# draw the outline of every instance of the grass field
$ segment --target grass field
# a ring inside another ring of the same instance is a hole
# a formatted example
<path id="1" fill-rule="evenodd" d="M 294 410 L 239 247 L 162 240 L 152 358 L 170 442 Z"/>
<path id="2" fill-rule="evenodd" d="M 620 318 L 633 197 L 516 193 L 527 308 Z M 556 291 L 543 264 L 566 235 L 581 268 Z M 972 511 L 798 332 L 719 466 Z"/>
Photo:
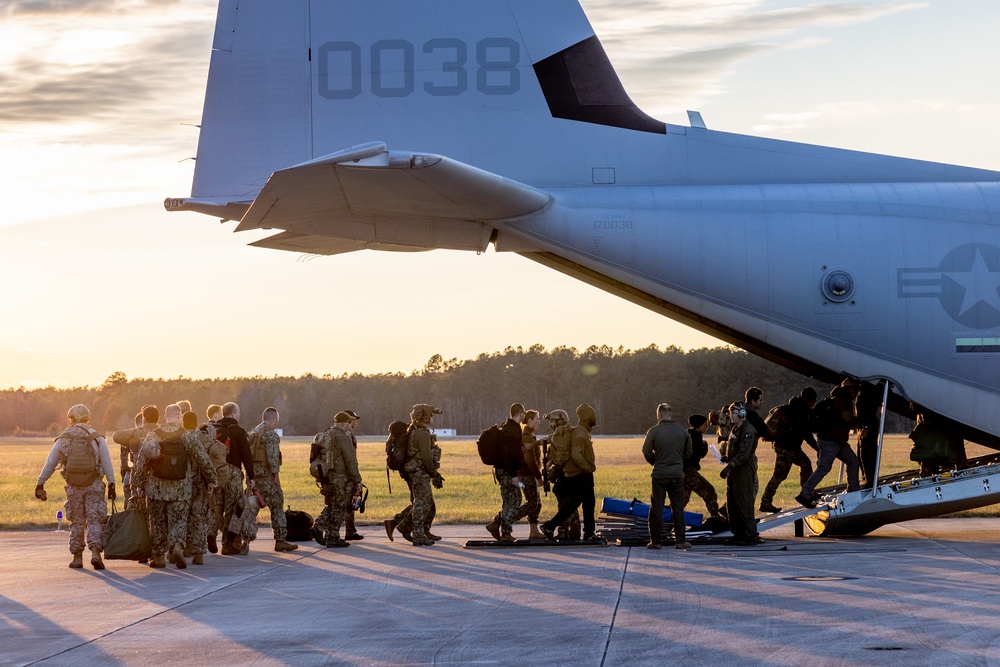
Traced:
<path id="1" fill-rule="evenodd" d="M 0 438 L 0 455 L 4 464 L 0 476 L 0 529 L 23 529 L 55 526 L 56 514 L 65 499 L 61 477 L 57 473 L 46 485 L 49 501 L 42 504 L 32 496 L 35 483 L 51 447 L 51 440 L 43 438 Z M 487 523 L 500 505 L 500 496 L 489 469 L 480 462 L 472 439 L 441 440 L 443 452 L 441 472 L 446 481 L 443 489 L 435 491 L 438 523 Z M 597 461 L 596 490 L 599 505 L 602 497 L 648 499 L 650 469 L 641 456 L 642 436 L 625 437 L 599 437 L 594 441 Z M 379 524 L 408 503 L 406 486 L 396 473 L 390 473 L 393 495 L 389 496 L 384 461 L 384 441 L 373 438 L 361 438 L 358 451 L 362 476 L 370 491 L 366 513 L 357 517 L 360 524 Z M 282 442 L 284 464 L 281 473 L 286 505 L 316 515 L 322 510 L 322 499 L 308 471 L 309 438 L 288 438 Z M 889 436 L 882 462 L 882 475 L 914 468 L 908 457 L 910 442 L 905 436 Z M 797 467 L 779 489 L 775 504 L 782 507 L 791 507 L 799 490 Z M 774 455 L 769 444 L 763 443 L 758 450 L 760 487 L 764 487 L 772 472 Z M 720 467 L 710 455 L 703 461 L 702 472 L 724 498 L 725 484 L 718 476 Z M 962 512 L 963 516 L 998 516 L 998 505 Z M 555 499 L 551 494 L 543 499 L 542 520 L 554 514 Z M 968 445 L 969 458 L 996 452 L 976 445 Z M 688 511 L 705 512 L 700 498 L 692 496 Z M 838 467 L 824 481 L 830 485 L 836 482 Z M 269 523 L 268 509 L 260 513 L 261 524 Z M 115 445 L 112 457 L 117 467 L 118 449 Z"/>

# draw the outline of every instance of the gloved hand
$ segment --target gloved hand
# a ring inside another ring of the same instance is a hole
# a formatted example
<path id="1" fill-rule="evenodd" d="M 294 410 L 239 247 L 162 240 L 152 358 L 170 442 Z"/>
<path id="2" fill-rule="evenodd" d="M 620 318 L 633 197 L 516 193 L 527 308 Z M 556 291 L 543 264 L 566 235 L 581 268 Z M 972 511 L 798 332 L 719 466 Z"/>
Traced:
<path id="1" fill-rule="evenodd" d="M 116 489 L 116 485 L 113 483 L 109 483 L 107 490 L 107 498 L 109 501 L 113 501 L 117 498 Z"/>
<path id="2" fill-rule="evenodd" d="M 432 487 L 439 489 L 443 488 L 444 477 L 437 473 L 432 479 Z"/>
<path id="3" fill-rule="evenodd" d="M 47 495 L 44 489 L 44 484 L 38 484 L 35 489 L 35 497 L 39 500 L 43 501 L 47 501 Z"/>
<path id="4" fill-rule="evenodd" d="M 722 479 L 726 479 L 729 475 L 732 469 L 731 466 L 727 465 L 720 472 L 720 476 Z"/>
<path id="5" fill-rule="evenodd" d="M 254 489 L 256 485 L 255 486 L 255 481 L 254 479 L 250 479 L 247 483 L 247 489 L 250 490 Z"/>

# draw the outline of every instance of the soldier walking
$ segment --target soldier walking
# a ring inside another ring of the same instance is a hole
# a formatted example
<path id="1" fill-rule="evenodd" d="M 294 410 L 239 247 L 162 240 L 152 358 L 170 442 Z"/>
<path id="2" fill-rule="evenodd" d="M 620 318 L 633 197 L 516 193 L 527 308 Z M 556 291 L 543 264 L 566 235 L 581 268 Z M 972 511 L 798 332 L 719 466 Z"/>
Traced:
<path id="1" fill-rule="evenodd" d="M 179 570 L 187 567 L 182 551 L 187 538 L 187 522 L 192 491 L 192 477 L 189 473 L 192 462 L 197 466 L 210 494 L 216 485 L 215 471 L 203 448 L 192 437 L 185 438 L 180 407 L 171 403 L 164 411 L 165 424 L 149 434 L 141 449 L 135 472 L 134 486 L 145 499 L 148 512 L 152 558 L 150 567 L 161 568 L 166 567 L 165 554 L 169 552 L 169 559 Z"/>
<path id="2" fill-rule="evenodd" d="M 413 546 L 429 546 L 435 544 L 428 534 L 430 521 L 436 513 L 436 508 L 432 490 L 432 485 L 436 488 L 443 488 L 443 478 L 439 472 L 441 451 L 436 442 L 436 437 L 430 433 L 429 428 L 435 414 L 441 414 L 441 411 L 428 404 L 416 404 L 412 409 L 410 414 L 411 420 L 408 453 L 409 457 L 404 467 L 411 480 L 413 498 L 411 516 L 412 525 L 411 534 Z"/>
<path id="3" fill-rule="evenodd" d="M 692 441 L 692 455 L 684 461 L 684 506 L 688 505 L 692 493 L 701 497 L 711 517 L 721 517 L 718 502 L 718 496 L 714 487 L 700 472 L 700 462 L 707 455 L 708 446 L 704 439 L 704 435 L 707 431 L 709 424 L 709 418 L 703 415 L 691 415 L 688 420 L 689 427 L 688 432 Z"/>
<path id="4" fill-rule="evenodd" d="M 126 510 L 130 507 L 132 493 L 131 482 L 132 471 L 138 459 L 139 450 L 147 435 L 158 426 L 159 414 L 158 408 L 154 405 L 145 405 L 136 418 L 136 424 L 134 428 L 115 431 L 112 437 L 113 441 L 121 446 L 121 470 Z"/>
<path id="5" fill-rule="evenodd" d="M 544 462 L 547 467 L 548 478 L 552 483 L 552 491 L 557 501 L 557 512 L 570 502 L 569 496 L 564 483 L 563 470 L 563 463 L 559 463 L 555 460 L 560 449 L 565 449 L 565 459 L 569 460 L 570 444 L 572 427 L 569 423 L 569 417 L 565 410 L 557 409 L 551 411 L 544 416 L 549 425 L 549 434 L 546 438 L 548 445 L 548 461 Z M 561 540 L 580 540 L 582 533 L 580 514 L 578 510 L 574 510 L 557 530 L 556 537 Z"/>
<path id="6" fill-rule="evenodd" d="M 762 494 L 759 509 L 762 512 L 776 513 L 781 511 L 780 507 L 773 506 L 773 499 L 780 485 L 788 476 L 793 465 L 800 467 L 800 487 L 805 485 L 812 474 L 813 470 L 810 458 L 802 450 L 803 441 L 807 442 L 814 450 L 818 450 L 817 443 L 810 429 L 809 415 L 817 400 L 817 392 L 811 387 L 804 387 L 798 396 L 791 397 L 786 406 L 779 406 L 776 410 L 785 412 L 785 416 L 777 421 L 785 423 L 776 431 L 774 440 L 775 462 L 773 473 Z M 771 424 L 775 419 L 769 416 Z"/>
<path id="7" fill-rule="evenodd" d="M 280 415 L 274 407 L 268 407 L 263 411 L 262 421 L 249 433 L 256 486 L 270 510 L 271 523 L 275 539 L 274 551 L 283 552 L 296 550 L 299 546 L 287 542 L 287 525 L 284 508 L 284 498 L 279 476 L 279 472 L 282 459 L 280 449 L 280 438 L 275 430 L 280 420 Z"/>
<path id="8" fill-rule="evenodd" d="M 540 424 L 541 418 L 537 410 L 527 410 L 522 420 L 522 459 L 520 468 L 517 476 L 523 486 L 524 502 L 512 517 L 512 522 L 527 517 L 530 525 L 528 540 L 545 539 L 545 535 L 538 530 L 538 520 L 542 505 L 539 490 L 539 484 L 542 479 L 542 461 L 541 444 L 535 434 Z"/>
<path id="9" fill-rule="evenodd" d="M 333 427 L 327 430 L 322 437 L 320 459 L 322 466 L 320 477 L 326 506 L 314 525 L 314 534 L 317 542 L 326 547 L 349 547 L 350 543 L 340 537 L 339 531 L 355 492 L 359 490 L 362 482 L 353 445 L 349 435 L 351 427 L 351 416 L 342 410 L 335 415 Z"/>
<path id="10" fill-rule="evenodd" d="M 246 476 L 246 487 L 249 491 L 255 488 L 254 470 L 247 432 L 239 425 L 240 411 L 239 405 L 233 402 L 227 402 L 222 407 L 223 417 L 216 423 L 217 437 L 228 445 L 226 460 L 230 467 L 228 486 L 225 492 L 225 506 L 220 528 L 223 532 L 223 541 L 222 554 L 227 555 L 247 554 L 249 546 L 243 544 L 240 536 L 227 530 L 236 511 L 239 499 L 243 493 L 244 471 Z"/>
<path id="11" fill-rule="evenodd" d="M 521 422 L 525 414 L 525 408 L 519 403 L 513 403 L 509 411 L 510 416 L 501 427 L 499 436 L 500 462 L 494 466 L 494 476 L 499 486 L 501 495 L 501 509 L 486 527 L 487 531 L 497 540 L 503 542 L 515 542 L 512 533 L 512 524 L 522 501 L 521 489 L 523 485 L 518 474 L 523 462 Z"/>
<path id="12" fill-rule="evenodd" d="M 48 500 L 44 485 L 59 465 L 66 482 L 65 491 L 67 517 L 71 523 L 69 541 L 69 548 L 74 557 L 68 566 L 75 569 L 83 568 L 82 555 L 85 543 L 91 551 L 91 563 L 95 570 L 105 569 L 101 554 L 103 550 L 103 529 L 107 514 L 107 505 L 104 496 L 105 487 L 102 478 L 107 480 L 107 498 L 113 501 L 116 497 L 115 477 L 106 439 L 89 424 L 90 410 L 80 403 L 71 407 L 67 414 L 70 424 L 56 439 L 36 484 L 35 497 L 42 501 Z"/>
<path id="13" fill-rule="evenodd" d="M 188 471 L 192 492 L 188 515 L 186 543 L 183 556 L 191 556 L 193 565 L 204 565 L 204 557 L 211 516 L 210 505 L 210 498 L 214 495 L 213 491 L 218 485 L 218 477 L 217 468 L 209 453 L 216 442 L 213 435 L 199 429 L 197 416 L 193 411 L 182 412 L 182 425 L 185 432 L 183 437 L 185 446 L 197 447 L 201 449 L 210 462 L 209 470 L 201 470 L 200 458 L 191 460 Z"/>
<path id="14" fill-rule="evenodd" d="M 554 539 L 555 531 L 577 508 L 582 506 L 583 514 L 583 540 L 595 539 L 595 515 L 594 474 L 596 466 L 591 433 L 597 422 L 596 412 L 593 407 L 582 403 L 576 410 L 578 421 L 572 432 L 571 441 L 571 458 L 563 467 L 563 482 L 568 500 L 555 516 L 542 524 L 541 529 L 548 539 Z"/>
<path id="15" fill-rule="evenodd" d="M 357 531 L 355 523 L 355 511 L 353 506 L 349 506 L 345 518 L 345 540 L 352 541 L 359 541 L 365 538 Z M 349 433 L 356 456 L 358 445 L 356 434 L 355 432 L 360 418 L 359 414 L 353 410 L 344 410 L 351 418 L 351 429 Z"/>

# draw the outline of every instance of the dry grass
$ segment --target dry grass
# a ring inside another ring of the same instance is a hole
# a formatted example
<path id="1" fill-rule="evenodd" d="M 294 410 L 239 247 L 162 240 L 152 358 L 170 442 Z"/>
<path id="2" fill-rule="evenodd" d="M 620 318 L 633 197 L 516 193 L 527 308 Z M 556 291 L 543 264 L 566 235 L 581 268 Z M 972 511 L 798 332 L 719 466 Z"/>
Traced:
<path id="1" fill-rule="evenodd" d="M 42 503 L 33 498 L 33 488 L 51 446 L 51 440 L 40 438 L 0 438 L 0 449 L 4 463 L 0 476 L 0 529 L 16 529 L 54 526 L 56 513 L 64 500 L 61 479 L 55 475 L 46 485 L 50 501 Z M 500 506 L 500 495 L 488 468 L 479 461 L 474 441 L 470 439 L 442 440 L 443 458 L 441 471 L 446 480 L 444 488 L 435 492 L 438 509 L 437 521 L 443 523 L 487 523 Z M 596 497 L 634 498 L 647 499 L 649 491 L 649 468 L 641 456 L 641 436 L 599 437 L 595 442 L 598 469 L 596 475 Z M 393 495 L 389 496 L 385 469 L 383 442 L 375 438 L 363 438 L 359 447 L 361 473 L 370 491 L 366 514 L 357 516 L 361 524 L 377 524 L 408 503 L 406 486 L 395 473 L 391 473 Z M 316 515 L 322 510 L 322 500 L 308 471 L 309 438 L 288 438 L 282 444 L 283 457 L 282 480 L 287 505 Z M 908 457 L 910 441 L 904 436 L 889 436 L 882 461 L 883 475 L 914 468 Z M 792 506 L 799 490 L 797 467 L 779 489 L 774 504 L 785 507 Z M 764 486 L 771 475 L 774 458 L 770 445 L 765 443 L 758 449 L 760 486 Z M 703 464 L 703 473 L 723 497 L 725 492 L 724 482 L 718 476 L 719 465 L 708 455 Z M 994 516 L 998 514 L 996 505 L 962 513 L 966 516 Z M 996 452 L 976 445 L 968 445 L 969 458 Z M 543 496 L 543 519 L 551 515 L 555 498 Z M 705 512 L 700 498 L 693 496 L 688 511 Z M 827 484 L 836 482 L 836 467 L 826 480 Z M 270 521 L 266 510 L 261 513 L 261 522 Z M 111 455 L 117 466 L 117 450 Z"/>

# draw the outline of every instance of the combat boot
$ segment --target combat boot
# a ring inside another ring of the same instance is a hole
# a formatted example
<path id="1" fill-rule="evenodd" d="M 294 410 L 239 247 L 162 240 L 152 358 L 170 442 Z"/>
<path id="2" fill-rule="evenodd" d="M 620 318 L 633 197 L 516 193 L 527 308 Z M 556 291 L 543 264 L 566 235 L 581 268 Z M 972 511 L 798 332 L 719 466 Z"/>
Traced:
<path id="1" fill-rule="evenodd" d="M 213 533 L 208 536 L 207 541 L 208 551 L 213 554 L 218 553 L 218 547 L 217 542 L 216 535 L 217 534 Z"/>
<path id="2" fill-rule="evenodd" d="M 78 551 L 73 553 L 73 559 L 69 565 L 69 567 L 75 569 L 79 569 L 83 568 L 82 555 L 82 551 Z"/>
<path id="3" fill-rule="evenodd" d="M 165 568 L 166 564 L 165 557 L 163 553 L 155 553 L 150 561 L 150 568 Z"/>
<path id="4" fill-rule="evenodd" d="M 394 541 L 393 534 L 396 528 L 397 524 L 395 519 L 388 519 L 383 522 L 385 530 L 390 541 Z"/>
<path id="5" fill-rule="evenodd" d="M 418 537 L 414 536 L 411 541 L 412 541 L 413 546 L 432 546 L 436 543 L 426 537 Z"/>
<path id="6" fill-rule="evenodd" d="M 502 534 L 499 539 L 498 542 L 513 544 L 516 540 L 511 533 L 507 532 Z"/>
<path id="7" fill-rule="evenodd" d="M 96 550 L 92 550 L 91 564 L 95 570 L 105 570 L 105 565 L 102 559 L 101 552 L 102 551 L 94 549 Z"/>
<path id="8" fill-rule="evenodd" d="M 363 540 L 364 536 L 356 532 L 346 533 L 344 540 L 355 541 Z"/>
<path id="9" fill-rule="evenodd" d="M 192 561 L 192 565 L 204 565 L 204 554 L 200 553 L 195 553 L 197 554 L 193 554 Z"/>
<path id="10" fill-rule="evenodd" d="M 759 507 L 759 511 L 769 513 L 777 513 L 781 512 L 781 508 L 774 506 L 772 501 L 762 501 Z"/>
<path id="11" fill-rule="evenodd" d="M 442 540 L 441 536 L 434 534 L 428 530 L 425 529 L 425 536 L 429 539 L 436 542 Z"/>
<path id="12" fill-rule="evenodd" d="M 250 541 L 248 540 L 244 540 L 241 545 L 238 553 L 241 555 L 248 555 L 249 551 L 249 547 Z"/>
<path id="13" fill-rule="evenodd" d="M 501 539 L 500 528 L 499 522 L 495 519 L 485 526 L 486 530 L 493 536 L 494 540 L 498 541 Z"/>
<path id="14" fill-rule="evenodd" d="M 179 569 L 184 569 L 188 566 L 183 555 L 182 548 L 178 545 L 173 548 L 170 552 L 169 558 L 171 563 L 172 563 Z"/>
<path id="15" fill-rule="evenodd" d="M 530 523 L 530 530 L 528 538 L 530 540 L 537 540 L 546 539 L 546 537 L 543 533 L 539 531 L 537 523 Z"/>
<path id="16" fill-rule="evenodd" d="M 339 535 L 334 535 L 326 537 L 326 546 L 329 548 L 342 548 L 351 546 L 349 542 L 339 537 Z"/>
<path id="17" fill-rule="evenodd" d="M 289 543 L 285 540 L 276 540 L 274 550 L 277 552 L 288 552 L 296 550 L 298 547 L 298 545 Z"/>
<path id="18" fill-rule="evenodd" d="M 686 550 L 690 549 L 692 545 L 689 543 L 685 541 L 686 542 L 682 542 L 675 544 L 675 549 L 682 550 Z"/>
<path id="19" fill-rule="evenodd" d="M 326 539 L 323 531 L 313 527 L 311 530 L 311 534 L 315 542 L 321 546 L 326 547 L 327 545 Z"/>

